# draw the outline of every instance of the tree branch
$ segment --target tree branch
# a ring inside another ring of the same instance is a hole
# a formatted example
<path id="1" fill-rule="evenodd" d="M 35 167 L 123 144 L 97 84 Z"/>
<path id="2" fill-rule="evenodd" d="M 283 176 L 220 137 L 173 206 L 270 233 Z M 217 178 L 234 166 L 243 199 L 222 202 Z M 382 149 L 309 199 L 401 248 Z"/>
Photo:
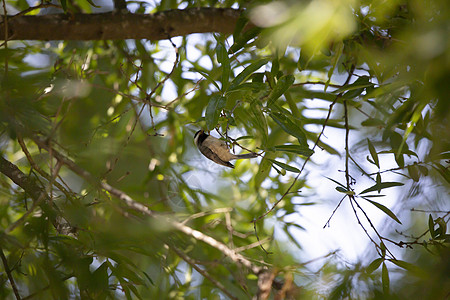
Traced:
<path id="1" fill-rule="evenodd" d="M 7 273 L 8 278 L 12 287 L 16 299 L 20 300 L 21 298 L 18 290 L 13 277 L 7 261 L 7 259 L 3 252 L 3 250 L 0 246 L 0 257 L 6 273 Z"/>
<path id="2" fill-rule="evenodd" d="M 7 28 L 8 40 L 111 40 L 138 39 L 161 40 L 169 37 L 182 36 L 194 33 L 216 32 L 225 34 L 232 33 L 243 10 L 227 8 L 191 8 L 183 10 L 170 10 L 153 14 L 121 14 L 113 13 L 87 14 L 59 14 L 32 16 L 8 16 L 6 29 L 4 19 L 0 23 L 0 39 L 4 40 Z"/>
<path id="3" fill-rule="evenodd" d="M 253 263 L 242 255 L 238 253 L 221 242 L 199 231 L 187 226 L 182 223 L 159 214 L 151 210 L 145 205 L 136 201 L 124 192 L 111 186 L 105 182 L 99 180 L 89 172 L 80 167 L 74 162 L 56 150 L 47 142 L 42 140 L 39 137 L 35 136 L 31 138 L 39 147 L 52 152 L 53 156 L 59 161 L 67 166 L 68 168 L 91 184 L 96 184 L 120 200 L 129 207 L 143 214 L 154 218 L 159 221 L 167 223 L 175 229 L 187 235 L 192 237 L 198 241 L 201 241 L 221 251 L 225 256 L 229 257 L 232 261 L 245 267 L 255 274 L 259 274 L 264 268 L 253 264 Z"/>
<path id="4" fill-rule="evenodd" d="M 32 200 L 36 202 L 40 201 L 42 198 L 46 199 L 49 197 L 43 191 L 35 182 L 35 181 L 28 176 L 23 173 L 19 168 L 4 158 L 0 154 L 0 172 L 4 174 L 31 196 Z"/>

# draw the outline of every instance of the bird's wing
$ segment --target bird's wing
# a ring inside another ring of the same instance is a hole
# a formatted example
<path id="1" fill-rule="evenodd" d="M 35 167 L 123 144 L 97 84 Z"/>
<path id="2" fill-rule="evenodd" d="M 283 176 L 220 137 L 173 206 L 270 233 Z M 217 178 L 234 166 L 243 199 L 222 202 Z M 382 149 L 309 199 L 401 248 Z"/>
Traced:
<path id="1" fill-rule="evenodd" d="M 225 142 L 210 136 L 208 138 L 203 141 L 203 145 L 208 148 L 215 154 L 223 161 L 228 162 L 232 159 L 234 158 L 234 156 L 229 150 Z"/>
<path id="2" fill-rule="evenodd" d="M 202 147 L 200 150 L 204 156 L 219 164 L 232 168 L 234 168 L 234 165 L 229 162 L 223 160 L 213 151 L 208 147 Z M 212 157 L 215 159 L 213 159 L 209 158 Z"/>

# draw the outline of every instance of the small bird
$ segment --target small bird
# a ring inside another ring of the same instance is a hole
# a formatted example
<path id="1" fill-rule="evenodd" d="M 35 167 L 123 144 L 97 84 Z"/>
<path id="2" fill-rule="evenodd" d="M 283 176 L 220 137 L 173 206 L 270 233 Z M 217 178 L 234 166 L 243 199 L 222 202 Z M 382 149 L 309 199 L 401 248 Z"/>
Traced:
<path id="1" fill-rule="evenodd" d="M 228 161 L 235 159 L 247 159 L 254 158 L 258 156 L 257 154 L 252 152 L 247 154 L 243 154 L 237 155 L 230 153 L 226 143 L 225 142 L 205 133 L 203 130 L 200 130 L 195 133 L 194 138 L 194 142 L 202 154 L 206 157 L 218 164 L 232 168 L 235 166 Z"/>

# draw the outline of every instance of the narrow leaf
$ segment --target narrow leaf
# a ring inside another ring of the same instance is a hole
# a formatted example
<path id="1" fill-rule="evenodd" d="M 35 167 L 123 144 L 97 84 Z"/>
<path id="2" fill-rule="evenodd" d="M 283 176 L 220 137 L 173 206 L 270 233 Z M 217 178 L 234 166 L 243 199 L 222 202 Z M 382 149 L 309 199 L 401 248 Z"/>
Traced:
<path id="1" fill-rule="evenodd" d="M 402 224 L 400 221 L 392 211 L 385 206 L 381 204 L 366 198 L 367 197 L 361 197 L 366 200 L 381 210 L 390 217 L 394 220 L 400 224 Z"/>
<path id="2" fill-rule="evenodd" d="M 91 0 L 87 0 L 88 3 L 92 5 L 92 6 L 96 8 L 100 8 L 100 6 L 93 4 L 95 3 Z"/>
<path id="3" fill-rule="evenodd" d="M 216 48 L 217 59 L 220 64 L 221 64 L 222 68 L 222 81 L 221 79 L 222 85 L 222 92 L 226 91 L 229 85 L 229 78 L 231 70 L 229 56 L 228 58 L 228 53 L 223 42 L 219 42 Z"/>
<path id="4" fill-rule="evenodd" d="M 332 66 L 329 70 L 328 73 L 328 79 L 323 90 L 326 91 L 331 80 L 331 78 L 343 52 L 344 47 L 344 43 L 342 42 L 338 42 L 340 43 L 337 43 L 334 50 L 335 50 L 335 54 L 331 60 Z"/>
<path id="5" fill-rule="evenodd" d="M 378 168 L 380 168 L 379 163 L 378 155 L 375 148 L 372 143 L 371 143 L 369 139 L 367 139 L 369 151 L 375 164 Z"/>
<path id="6" fill-rule="evenodd" d="M 194 68 L 191 70 L 199 73 L 215 86 L 219 92 L 221 90 L 220 87 L 210 75 L 209 77 L 209 74 L 202 70 L 199 70 L 198 68 Z"/>
<path id="7" fill-rule="evenodd" d="M 346 193 L 349 191 L 347 189 L 340 186 L 337 186 L 335 189 L 340 192 L 342 193 Z"/>
<path id="8" fill-rule="evenodd" d="M 61 7 L 63 8 L 64 12 L 67 12 L 67 0 L 60 0 Z"/>
<path id="9" fill-rule="evenodd" d="M 359 194 L 363 194 L 374 191 L 380 191 L 383 189 L 397 186 L 401 186 L 405 184 L 398 182 L 384 182 L 378 184 L 378 183 L 371 187 L 366 189 Z"/>
<path id="10" fill-rule="evenodd" d="M 268 143 L 268 127 L 267 120 L 263 113 L 261 108 L 260 105 L 251 105 L 250 107 L 250 111 L 249 118 L 258 134 L 257 136 L 262 138 L 262 142 L 261 147 L 265 147 Z M 269 164 L 269 168 L 270 170 L 270 166 Z"/>
<path id="11" fill-rule="evenodd" d="M 300 145 L 279 145 L 274 147 L 275 151 L 289 152 L 294 153 L 305 156 L 309 157 L 310 156 L 315 152 L 307 147 Z"/>
<path id="12" fill-rule="evenodd" d="M 271 106 L 280 96 L 284 94 L 287 89 L 294 83 L 295 79 L 293 75 L 286 75 L 284 76 L 283 76 L 278 80 L 276 85 L 270 94 L 269 94 L 267 102 L 267 106 Z"/>
<path id="13" fill-rule="evenodd" d="M 385 122 L 379 119 L 374 118 L 370 118 L 361 122 L 362 127 L 363 126 L 372 127 L 384 127 L 386 125 Z"/>
<path id="14" fill-rule="evenodd" d="M 347 189 L 346 186 L 331 178 L 325 176 L 326 178 L 343 187 L 346 189 Z"/>
<path id="15" fill-rule="evenodd" d="M 304 146 L 308 146 L 306 136 L 302 129 L 297 125 L 290 119 L 285 115 L 277 112 L 273 112 L 269 114 L 271 117 L 284 131 L 297 138 L 300 144 Z"/>
<path id="16" fill-rule="evenodd" d="M 366 272 L 370 274 L 376 270 L 377 269 L 378 269 L 381 264 L 384 260 L 383 258 L 378 258 L 374 260 L 373 260 L 366 269 Z"/>
<path id="17" fill-rule="evenodd" d="M 446 183 L 450 183 L 450 171 L 446 168 L 440 164 L 436 163 L 433 166 L 434 169 L 440 173 L 440 175 L 448 182 Z"/>
<path id="18" fill-rule="evenodd" d="M 417 275 L 421 273 L 421 271 L 419 267 L 413 264 L 400 260 L 389 259 L 389 261 L 398 266 L 408 271 L 412 272 Z"/>
<path id="19" fill-rule="evenodd" d="M 234 44 L 230 47 L 230 53 L 235 53 L 246 45 L 247 43 L 248 42 L 254 38 L 260 33 L 262 29 L 257 27 L 254 27 L 236 36 L 234 36 L 235 40 Z M 240 26 L 244 26 L 246 24 L 239 23 L 238 25 Z"/>
<path id="20" fill-rule="evenodd" d="M 275 164 L 280 167 L 288 171 L 294 172 L 296 173 L 300 173 L 300 171 L 299 169 L 278 161 L 272 159 L 268 159 L 274 164 Z"/>
<path id="21" fill-rule="evenodd" d="M 428 224 L 431 237 L 434 238 L 436 235 L 434 228 L 434 221 L 430 213 L 428 220 Z"/>
<path id="22" fill-rule="evenodd" d="M 420 174 L 417 165 L 410 165 L 407 167 L 409 175 L 415 182 L 418 182 L 420 178 Z"/>
<path id="23" fill-rule="evenodd" d="M 235 92 L 240 91 L 261 91 L 268 90 L 268 87 L 266 83 L 258 82 L 253 82 L 242 83 L 242 84 L 236 86 L 231 88 L 231 86 L 227 91 L 227 93 Z"/>
<path id="24" fill-rule="evenodd" d="M 226 98 L 219 95 L 216 95 L 212 96 L 207 106 L 205 115 L 206 123 L 208 130 L 212 130 L 217 124 L 219 119 L 220 113 L 225 106 L 226 104 Z"/>
<path id="25" fill-rule="evenodd" d="M 248 66 L 238 75 L 236 77 L 232 82 L 230 86 L 230 88 L 234 88 L 242 82 L 246 80 L 246 79 L 269 61 L 267 58 L 263 58 L 254 62 Z"/>
<path id="26" fill-rule="evenodd" d="M 389 285 L 390 287 L 389 279 L 389 275 L 388 270 L 385 263 L 383 263 L 382 268 L 382 285 L 384 294 L 387 295 L 389 294 Z"/>
<path id="27" fill-rule="evenodd" d="M 335 93 L 339 93 L 347 91 L 356 90 L 368 87 L 375 85 L 369 81 L 370 77 L 368 76 L 361 76 L 353 83 L 349 85 L 344 86 L 333 92 Z"/>

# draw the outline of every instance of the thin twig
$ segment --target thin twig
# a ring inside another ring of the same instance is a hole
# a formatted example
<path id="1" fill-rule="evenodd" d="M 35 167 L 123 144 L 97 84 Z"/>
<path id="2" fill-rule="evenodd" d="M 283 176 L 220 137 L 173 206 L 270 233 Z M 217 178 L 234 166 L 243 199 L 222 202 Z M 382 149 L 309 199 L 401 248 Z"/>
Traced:
<path id="1" fill-rule="evenodd" d="M 306 85 L 327 85 L 327 83 L 326 82 L 312 81 L 308 81 L 304 82 L 298 83 L 292 85 L 291 87 L 294 87 Z M 340 88 L 342 87 L 341 85 L 328 83 L 328 86 L 336 88 Z"/>
<path id="2" fill-rule="evenodd" d="M 22 300 L 26 300 L 35 298 L 38 294 L 47 290 L 51 287 L 50 286 L 49 284 L 41 289 L 32 293 L 27 296 L 22 298 Z M 74 277 L 73 273 L 72 275 L 68 275 L 60 279 L 61 281 L 62 282 L 63 282 L 73 277 Z"/>
<path id="3" fill-rule="evenodd" d="M 203 242 L 217 249 L 236 263 L 242 265 L 255 274 L 258 274 L 263 268 L 255 265 L 249 260 L 224 244 L 201 232 L 185 225 L 166 216 L 161 215 L 151 210 L 145 205 L 136 201 L 124 192 L 111 186 L 104 181 L 101 181 L 66 157 L 55 149 L 53 149 L 53 154 L 56 159 L 60 161 L 76 174 L 92 184 L 96 184 L 117 198 L 130 208 L 150 217 L 157 219 L 159 221 L 167 223 L 174 228 L 195 239 Z M 43 141 L 34 135 L 33 139 L 40 147 L 48 151 L 50 147 L 48 143 Z"/>
<path id="4" fill-rule="evenodd" d="M 265 238 L 256 242 L 252 243 L 248 245 L 242 246 L 234 249 L 234 251 L 239 252 L 240 252 L 257 247 L 262 245 L 263 244 L 272 240 L 272 238 L 268 237 L 266 238 Z M 267 251 L 265 252 L 269 254 L 271 254 L 267 252 Z"/>
<path id="5" fill-rule="evenodd" d="M 51 7 L 55 8 L 59 8 L 62 9 L 62 7 L 58 5 L 50 3 L 40 3 L 39 5 L 30 7 L 10 17 L 10 19 L 24 15 L 34 10 Z"/>
<path id="6" fill-rule="evenodd" d="M 374 231 L 376 235 L 377 235 L 381 242 L 386 238 L 384 238 L 381 236 L 372 222 L 365 211 L 362 208 L 356 200 L 357 199 L 352 198 L 352 199 L 359 209 L 361 210 L 369 224 Z M 396 259 L 392 252 L 385 246 L 386 250 L 391 256 L 395 261 Z M 354 196 L 349 196 L 352 197 Z M 361 222 L 360 224 L 362 225 Z"/>
<path id="7" fill-rule="evenodd" d="M 257 232 L 256 223 L 257 222 L 253 222 L 254 229 L 254 233 L 257 239 L 257 241 L 260 247 L 267 255 L 272 254 L 272 252 L 268 252 L 263 246 L 262 243 L 262 239 L 261 241 Z"/>
<path id="8" fill-rule="evenodd" d="M 230 207 L 226 207 L 224 208 L 220 208 L 209 211 L 205 211 L 201 212 L 191 215 L 182 222 L 180 223 L 185 224 L 194 219 L 209 215 L 214 214 L 231 212 L 234 209 Z"/>
<path id="9" fill-rule="evenodd" d="M 206 271 L 197 266 L 194 260 L 188 256 L 181 250 L 174 246 L 169 246 L 169 249 L 176 253 L 176 254 L 193 268 L 204 277 L 210 281 L 218 288 L 229 297 L 232 299 L 238 299 L 238 298 L 232 295 L 223 284 L 215 279 Z"/>
<path id="10" fill-rule="evenodd" d="M 379 251 L 380 247 L 372 238 L 360 220 L 356 210 L 354 207 L 353 200 L 352 202 L 352 197 L 349 197 L 351 206 L 353 210 L 353 211 L 358 223 L 361 227 L 369 239 L 375 246 L 375 248 L 380 257 L 381 256 L 382 256 L 380 252 Z"/>
<path id="11" fill-rule="evenodd" d="M 290 191 L 299 178 L 303 171 L 311 156 L 308 156 L 305 160 L 297 176 L 296 176 L 291 184 L 285 192 L 280 198 L 280 199 L 275 202 L 272 207 L 259 217 L 253 220 L 252 222 L 256 222 L 262 219 L 274 210 L 277 205 L 283 200 L 285 196 L 289 194 Z M 336 97 L 329 107 L 328 113 L 321 130 L 315 143 L 311 150 L 313 150 L 318 146 L 320 139 L 323 134 L 326 127 L 334 106 L 341 97 L 342 99 L 343 91 L 336 96 Z M 350 70 L 349 74 L 343 86 L 347 85 L 352 77 L 355 66 L 353 64 Z"/>
<path id="12" fill-rule="evenodd" d="M 152 106 L 168 110 L 170 109 L 165 106 L 166 105 L 157 104 L 159 103 L 152 102 L 148 100 L 144 100 L 139 97 L 129 94 L 127 94 L 115 89 L 106 87 L 104 86 L 91 83 L 90 82 L 90 86 L 102 89 L 108 91 L 112 92 L 126 98 L 140 102 L 152 105 Z"/>
<path id="13" fill-rule="evenodd" d="M 0 245 L 0 257 L 2 261 L 4 268 L 5 271 L 12 287 L 16 299 L 20 300 L 21 298 L 15 282 L 10 269 L 8 265 L 8 263 L 3 251 L 2 247 Z"/>
<path id="14" fill-rule="evenodd" d="M 33 169 L 37 171 L 40 175 L 49 181 L 51 180 L 52 176 L 51 176 L 40 168 L 34 161 L 26 146 L 20 133 L 18 133 L 18 137 L 17 138 L 18 142 L 22 149 L 22 150 L 27 158 L 28 161 Z M 53 183 L 67 198 L 68 199 L 72 199 L 72 195 L 67 191 L 65 187 L 61 185 L 58 181 L 54 180 Z"/>
<path id="15" fill-rule="evenodd" d="M 4 32 L 5 40 L 2 46 L 4 45 L 5 49 L 5 72 L 4 70 L 5 76 L 5 81 L 7 76 L 8 70 L 8 38 L 9 40 L 8 33 L 8 19 L 6 5 L 6 0 L 2 0 L 3 7 L 4 13 L 3 17 L 3 21 L 5 25 L 4 28 Z"/>
<path id="16" fill-rule="evenodd" d="M 202 78 L 195 83 L 194 87 L 181 95 L 176 97 L 176 98 L 170 101 L 166 104 L 164 106 L 165 109 L 169 110 L 169 106 L 173 104 L 175 102 L 181 99 L 187 95 L 199 89 L 200 82 L 204 81 L 203 80 Z"/>
<path id="17" fill-rule="evenodd" d="M 347 196 L 346 194 L 339 202 L 338 204 L 333 211 L 331 215 L 323 227 L 324 229 L 327 225 L 330 226 L 330 222 L 335 213 L 340 206 L 343 201 Z"/>
<path id="18" fill-rule="evenodd" d="M 33 213 L 36 208 L 46 199 L 45 195 L 42 193 L 39 198 L 35 201 L 33 203 L 31 207 L 17 220 L 5 229 L 5 233 L 7 234 L 11 232 L 23 223 L 29 215 Z"/>
<path id="19" fill-rule="evenodd" d="M 351 185 L 349 171 L 349 143 L 349 134 L 350 130 L 349 127 L 348 114 L 347 101 L 345 98 L 343 101 L 344 110 L 345 134 L 345 174 L 347 190 L 351 192 Z"/>
<path id="20" fill-rule="evenodd" d="M 174 49 L 176 55 L 175 60 L 173 66 L 171 70 L 165 77 L 162 81 L 159 81 L 155 88 L 146 96 L 146 100 L 150 100 L 159 87 L 161 86 L 171 77 L 177 66 L 179 61 L 179 50 L 171 39 L 170 35 L 168 38 Z M 149 107 L 149 112 L 153 129 L 155 133 L 154 135 L 157 136 L 161 134 L 158 134 L 153 120 L 152 109 L 151 104 Z"/>

